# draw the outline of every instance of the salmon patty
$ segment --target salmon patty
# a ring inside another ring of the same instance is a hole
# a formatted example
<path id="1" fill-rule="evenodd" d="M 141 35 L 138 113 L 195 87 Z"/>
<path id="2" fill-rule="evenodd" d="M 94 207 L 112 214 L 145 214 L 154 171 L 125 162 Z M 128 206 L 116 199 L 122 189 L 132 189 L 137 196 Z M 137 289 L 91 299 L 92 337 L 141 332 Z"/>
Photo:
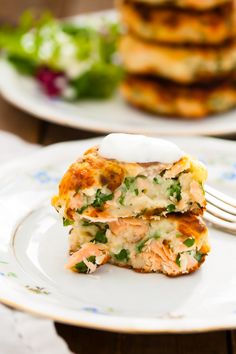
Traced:
<path id="1" fill-rule="evenodd" d="M 192 272 L 199 268 L 209 251 L 208 235 L 206 227 L 199 217 L 192 215 L 170 215 L 167 217 L 163 217 L 156 221 L 143 220 L 135 218 L 119 219 L 107 223 L 91 222 L 82 218 L 71 230 L 69 238 L 70 242 L 70 257 L 66 266 L 67 268 L 80 273 L 93 273 L 99 266 L 108 262 L 118 266 L 131 268 L 139 272 L 160 272 L 170 276 L 175 276 Z"/>
<path id="2" fill-rule="evenodd" d="M 188 84 L 198 82 L 207 82 L 210 80 L 215 80 L 235 72 L 236 68 L 236 42 L 229 43 L 216 49 L 215 47 L 201 47 L 160 45 L 160 44 L 143 41 L 132 35 L 128 34 L 121 37 L 119 49 L 124 68 L 130 73 L 135 74 L 149 75 L 163 77 L 178 82 Z"/>
<path id="3" fill-rule="evenodd" d="M 161 139 L 146 137 L 141 135 L 117 134 L 110 134 L 103 139 L 99 145 L 91 148 L 85 152 L 83 156 L 71 165 L 63 177 L 59 185 L 59 192 L 52 200 L 52 204 L 63 219 L 63 225 L 71 227 L 69 234 L 69 250 L 70 256 L 66 265 L 67 269 L 80 273 L 92 273 L 100 266 L 108 262 L 112 264 L 133 269 L 139 272 L 158 272 L 171 276 L 181 275 L 190 273 L 199 268 L 209 251 L 208 236 L 207 228 L 201 219 L 206 203 L 204 192 L 204 185 L 207 175 L 206 168 L 199 162 L 188 155 L 171 142 Z"/>
<path id="4" fill-rule="evenodd" d="M 185 119 L 200 119 L 208 115 L 218 113 L 229 110 L 236 106 L 236 81 L 232 78 L 224 80 L 212 85 L 189 85 L 191 86 L 180 85 L 164 80 L 130 75 L 122 82 L 121 89 L 122 94 L 129 104 L 130 103 L 136 107 L 153 113 Z"/>
<path id="5" fill-rule="evenodd" d="M 218 8 L 202 12 L 196 12 L 184 9 L 179 10 L 168 7 L 151 6 L 147 4 L 135 2 L 128 0 L 121 0 L 118 4 L 118 8 L 121 14 L 122 20 L 129 30 L 144 39 L 160 42 L 178 44 L 190 43 L 191 44 L 219 44 L 234 37 L 235 33 L 235 23 L 233 5 L 229 4 Z"/>
<path id="6" fill-rule="evenodd" d="M 232 2 L 231 0 L 129 0 L 135 3 L 143 3 L 152 5 L 156 6 L 157 5 L 159 6 L 168 5 L 179 8 L 187 8 L 196 10 L 201 11 L 217 7 L 224 4 L 228 4 Z"/>
<path id="7" fill-rule="evenodd" d="M 64 219 L 64 223 L 77 223 L 82 217 L 91 220 L 102 221 L 113 220 L 118 218 L 135 217 L 154 219 L 174 212 L 179 213 L 191 212 L 197 215 L 202 214 L 206 204 L 203 187 L 207 176 L 206 168 L 198 161 L 186 155 L 178 161 L 174 163 L 126 163 L 102 157 L 99 153 L 99 148 L 95 146 L 87 151 L 82 158 L 72 164 L 60 182 L 58 195 L 53 198 L 52 203 L 57 210 Z"/>

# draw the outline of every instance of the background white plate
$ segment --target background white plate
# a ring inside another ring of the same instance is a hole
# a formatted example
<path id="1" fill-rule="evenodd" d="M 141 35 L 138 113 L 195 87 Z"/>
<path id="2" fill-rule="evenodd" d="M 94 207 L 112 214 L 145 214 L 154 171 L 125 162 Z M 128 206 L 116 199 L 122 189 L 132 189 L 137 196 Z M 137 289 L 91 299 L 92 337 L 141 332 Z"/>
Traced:
<path id="1" fill-rule="evenodd" d="M 63 269 L 67 256 L 67 235 L 70 228 L 64 228 L 55 211 L 50 205 L 50 198 L 56 192 L 58 182 L 68 165 L 87 148 L 97 143 L 98 138 L 84 141 L 58 144 L 41 150 L 28 157 L 8 164 L 0 172 L 0 300 L 6 304 L 63 322 L 94 328 L 128 332 L 182 332 L 210 330 L 224 328 L 236 328 L 236 237 L 210 228 L 210 239 L 212 246 L 212 251 L 199 271 L 185 277 L 169 278 L 160 274 L 140 274 L 130 270 L 107 265 L 101 268 L 93 275 L 79 275 Z M 236 143 L 208 138 L 173 138 L 182 148 L 195 155 L 205 162 L 209 170 L 209 184 L 236 196 Z"/>
<path id="2" fill-rule="evenodd" d="M 133 108 L 125 103 L 118 94 L 114 97 L 108 100 L 95 101 L 93 100 L 86 100 L 76 103 L 68 103 L 58 100 L 48 98 L 41 92 L 37 83 L 32 78 L 27 78 L 16 72 L 14 68 L 7 63 L 3 61 L 0 64 L 0 91 L 5 99 L 19 108 L 39 118 L 59 124 L 80 129 L 84 129 L 97 132 L 116 132 L 139 133 L 151 135 L 216 135 L 231 134 L 236 132 L 236 110 L 214 116 L 198 121 L 188 121 L 162 117 L 148 114 Z M 115 11 L 108 11 L 79 16 L 71 20 L 74 22 L 80 21 L 98 23 L 102 18 L 106 17 L 113 20 L 116 16 Z"/>

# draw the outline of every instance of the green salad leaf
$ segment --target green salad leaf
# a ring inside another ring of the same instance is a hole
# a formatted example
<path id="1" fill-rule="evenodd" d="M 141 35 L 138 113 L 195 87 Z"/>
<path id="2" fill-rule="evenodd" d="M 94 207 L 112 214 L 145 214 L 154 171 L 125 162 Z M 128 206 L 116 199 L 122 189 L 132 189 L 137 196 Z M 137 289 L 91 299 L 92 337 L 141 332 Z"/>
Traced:
<path id="1" fill-rule="evenodd" d="M 78 24 L 62 22 L 57 20 L 47 13 L 43 15 L 37 20 L 32 16 L 31 12 L 27 11 L 20 18 L 18 26 L 14 27 L 6 26 L 0 26 L 0 49 L 12 65 L 22 74 L 35 75 L 39 67 L 46 67 L 54 71 L 64 73 L 68 81 L 68 85 L 73 91 L 73 99 L 96 98 L 106 98 L 112 95 L 121 79 L 123 75 L 121 67 L 117 60 L 117 45 L 120 33 L 120 27 L 117 23 L 104 20 L 100 26 L 96 27 L 89 24 Z"/>

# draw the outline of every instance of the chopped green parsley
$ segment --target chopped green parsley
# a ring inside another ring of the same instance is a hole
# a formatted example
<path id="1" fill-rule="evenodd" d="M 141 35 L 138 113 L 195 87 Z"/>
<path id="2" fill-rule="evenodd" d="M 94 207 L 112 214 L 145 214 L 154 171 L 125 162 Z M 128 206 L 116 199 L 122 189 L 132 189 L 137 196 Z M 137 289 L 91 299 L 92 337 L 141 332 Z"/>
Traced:
<path id="1" fill-rule="evenodd" d="M 67 219 L 63 217 L 63 226 L 68 226 L 73 224 L 73 220 Z"/>
<path id="2" fill-rule="evenodd" d="M 181 254 L 179 253 L 176 258 L 176 261 L 175 261 L 178 266 L 181 267 Z"/>
<path id="3" fill-rule="evenodd" d="M 181 199 L 181 187 L 180 182 L 175 180 L 172 184 L 168 189 L 169 196 L 173 197 L 178 201 L 182 200 Z"/>
<path id="4" fill-rule="evenodd" d="M 173 204 L 169 204 L 166 209 L 167 209 L 167 212 L 170 213 L 174 211 L 175 211 L 175 205 Z"/>
<path id="5" fill-rule="evenodd" d="M 138 175 L 135 177 L 127 177 L 125 178 L 123 183 L 121 195 L 118 200 L 121 205 L 124 205 L 124 202 L 126 194 L 129 191 L 133 193 L 137 196 L 139 195 L 139 191 L 136 184 L 138 178 L 146 179 L 147 177 L 143 175 Z"/>
<path id="6" fill-rule="evenodd" d="M 103 207 L 104 203 L 109 200 L 112 200 L 114 195 L 113 193 L 108 194 L 102 193 L 101 189 L 98 189 L 96 192 L 95 198 L 92 204 L 91 205 L 96 208 L 100 208 Z"/>
<path id="7" fill-rule="evenodd" d="M 199 184 L 202 190 L 203 194 L 204 196 L 205 194 L 205 192 L 204 187 L 202 182 L 199 182 Z"/>
<path id="8" fill-rule="evenodd" d="M 119 252 L 120 253 L 114 255 L 117 260 L 124 262 L 128 262 L 129 258 L 129 250 L 123 249 Z"/>
<path id="9" fill-rule="evenodd" d="M 136 181 L 136 178 L 134 177 L 126 177 L 124 181 L 124 185 L 125 185 L 127 190 L 133 189 L 135 181 Z"/>
<path id="10" fill-rule="evenodd" d="M 190 247 L 192 247 L 194 245 L 195 241 L 195 239 L 193 238 L 188 238 L 183 242 L 185 246 Z"/>
<path id="11" fill-rule="evenodd" d="M 136 249 L 138 253 L 140 253 L 144 247 L 146 242 L 147 242 L 148 239 L 144 239 L 146 240 L 143 240 L 136 245 Z"/>
<path id="12" fill-rule="evenodd" d="M 86 210 L 87 209 L 89 205 L 85 205 L 83 206 L 80 208 L 79 208 L 76 210 L 78 214 L 82 214 L 84 210 Z"/>
<path id="13" fill-rule="evenodd" d="M 84 227 L 91 226 L 91 222 L 87 220 L 83 220 L 82 225 Z"/>
<path id="14" fill-rule="evenodd" d="M 194 258 L 198 261 L 196 262 L 199 262 L 200 263 L 202 259 L 203 255 L 204 256 L 200 251 L 196 251 Z"/>
<path id="15" fill-rule="evenodd" d="M 125 193 L 126 192 L 122 192 L 122 193 L 118 200 L 121 205 L 123 206 L 124 205 Z"/>
<path id="16" fill-rule="evenodd" d="M 94 239 L 95 243 L 107 243 L 108 239 L 107 241 L 106 232 L 106 230 L 98 230 L 96 234 Z"/>
<path id="17" fill-rule="evenodd" d="M 154 234 L 147 238 L 146 238 L 138 243 L 136 246 L 136 249 L 138 253 L 140 253 L 144 247 L 147 241 L 151 239 L 159 239 L 161 236 L 159 232 L 155 232 Z"/>
<path id="18" fill-rule="evenodd" d="M 80 273 L 88 273 L 88 268 L 86 264 L 82 261 L 78 263 L 73 267 Z M 88 263 L 89 262 L 93 262 L 91 263 L 95 264 L 96 258 L 95 256 L 91 256 L 87 258 Z"/>
<path id="19" fill-rule="evenodd" d="M 176 238 L 184 237 L 182 236 L 184 235 L 180 233 L 176 233 Z"/>
<path id="20" fill-rule="evenodd" d="M 161 184 L 162 180 L 161 177 L 158 176 L 153 178 L 153 183 L 156 184 Z"/>

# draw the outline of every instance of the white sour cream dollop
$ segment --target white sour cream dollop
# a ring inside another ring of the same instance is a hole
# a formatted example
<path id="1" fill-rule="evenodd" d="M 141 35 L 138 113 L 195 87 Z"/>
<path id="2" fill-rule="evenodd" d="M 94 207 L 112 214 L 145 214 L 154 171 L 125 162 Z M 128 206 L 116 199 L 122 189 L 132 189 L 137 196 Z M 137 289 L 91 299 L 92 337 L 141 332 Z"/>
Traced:
<path id="1" fill-rule="evenodd" d="M 129 163 L 135 162 L 140 163 L 158 162 L 161 163 L 173 163 L 179 160 L 186 155 L 178 146 L 171 142 L 167 140 L 139 135 L 127 134 L 115 133 L 106 136 L 102 141 L 99 147 L 99 154 L 103 157 Z"/>

